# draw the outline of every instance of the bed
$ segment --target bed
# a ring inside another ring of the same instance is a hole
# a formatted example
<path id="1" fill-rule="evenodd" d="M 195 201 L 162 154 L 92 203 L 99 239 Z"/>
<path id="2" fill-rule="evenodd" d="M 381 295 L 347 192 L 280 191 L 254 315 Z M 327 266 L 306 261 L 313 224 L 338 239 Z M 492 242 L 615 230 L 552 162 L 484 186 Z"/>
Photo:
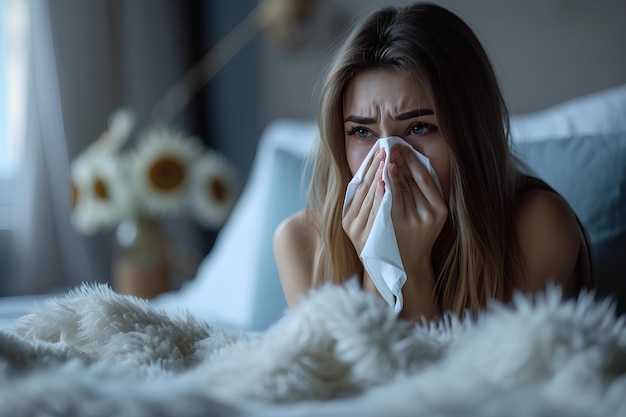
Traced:
<path id="1" fill-rule="evenodd" d="M 324 416 L 347 415 L 372 416 L 509 416 L 626 416 L 626 284 L 623 278 L 626 257 L 626 84 L 570 100 L 533 114 L 517 115 L 511 120 L 514 152 L 568 200 L 588 230 L 592 245 L 598 290 L 567 302 L 553 286 L 536 299 L 518 293 L 513 304 L 505 306 L 495 303 L 476 319 L 444 317 L 439 323 L 414 325 L 397 319 L 380 300 L 359 290 L 355 282 L 315 290 L 295 309 L 287 310 L 271 252 L 272 231 L 281 220 L 305 205 L 300 177 L 305 157 L 315 143 L 315 126 L 311 121 L 277 120 L 268 126 L 260 141 L 252 173 L 233 212 L 195 278 L 180 289 L 149 301 L 114 294 L 107 286 L 89 284 L 64 295 L 25 305 L 27 312 L 0 333 L 0 415 L 118 416 Z"/>

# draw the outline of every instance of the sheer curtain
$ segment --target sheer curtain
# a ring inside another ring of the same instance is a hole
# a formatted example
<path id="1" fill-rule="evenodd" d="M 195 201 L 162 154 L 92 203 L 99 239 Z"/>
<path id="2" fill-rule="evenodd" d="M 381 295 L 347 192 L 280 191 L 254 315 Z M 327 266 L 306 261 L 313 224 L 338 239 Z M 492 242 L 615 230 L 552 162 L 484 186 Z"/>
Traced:
<path id="1" fill-rule="evenodd" d="M 108 116 L 119 107 L 129 105 L 137 111 L 139 127 L 148 122 L 153 103 L 209 48 L 205 30 L 209 2 L 181 2 L 174 0 L 153 0 L 148 7 L 142 2 L 119 0 L 27 0 L 29 25 L 26 129 L 16 165 L 15 186 L 10 190 L 11 208 L 6 242 L 0 241 L 8 266 L 0 275 L 0 296 L 64 291 L 85 281 L 110 282 L 113 232 L 105 232 L 89 238 L 81 235 L 70 224 L 70 195 L 69 168 L 72 158 L 87 144 L 95 140 L 106 127 Z M 193 134 L 209 131 L 211 118 L 206 109 L 207 98 L 199 97 L 177 121 L 177 125 Z M 184 221 L 175 225 L 176 230 L 184 232 L 186 238 L 206 251 L 206 235 Z"/>
<path id="2" fill-rule="evenodd" d="M 28 22 L 26 0 L 7 0 L 0 3 L 0 295 L 3 291 L 9 256 L 8 243 L 10 234 L 13 199 L 17 161 L 17 146 L 23 135 L 25 125 L 25 103 L 27 56 Z"/>
<path id="3" fill-rule="evenodd" d="M 9 243 L 9 271 L 4 287 L 7 294 L 26 294 L 56 291 L 84 280 L 103 279 L 106 273 L 93 267 L 97 258 L 91 244 L 74 231 L 69 220 L 69 164 L 68 147 L 61 110 L 61 103 L 55 53 L 53 45 L 48 6 L 47 1 L 28 1 L 29 35 L 28 48 L 29 52 L 26 129 L 18 155 Z"/>

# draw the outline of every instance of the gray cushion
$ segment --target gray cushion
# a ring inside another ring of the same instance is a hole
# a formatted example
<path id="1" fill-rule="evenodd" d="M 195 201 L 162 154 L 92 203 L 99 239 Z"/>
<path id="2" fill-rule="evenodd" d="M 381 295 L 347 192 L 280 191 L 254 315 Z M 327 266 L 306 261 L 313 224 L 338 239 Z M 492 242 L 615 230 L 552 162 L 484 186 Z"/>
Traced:
<path id="1" fill-rule="evenodd" d="M 564 197 L 570 204 L 587 230 L 592 246 L 596 282 L 598 293 L 602 295 L 612 295 L 617 299 L 619 312 L 626 312 L 626 284 L 624 272 L 626 268 L 626 132 L 519 144 L 513 146 L 513 151 L 537 176 L 545 181 Z"/>

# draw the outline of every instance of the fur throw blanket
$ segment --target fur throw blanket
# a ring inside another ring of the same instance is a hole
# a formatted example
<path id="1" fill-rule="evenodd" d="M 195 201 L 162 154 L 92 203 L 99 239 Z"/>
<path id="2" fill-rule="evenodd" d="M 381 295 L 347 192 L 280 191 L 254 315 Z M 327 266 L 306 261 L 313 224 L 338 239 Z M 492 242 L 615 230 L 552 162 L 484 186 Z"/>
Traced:
<path id="1" fill-rule="evenodd" d="M 417 325 L 398 319 L 382 300 L 361 291 L 355 282 L 340 286 L 326 286 L 314 291 L 271 328 L 263 332 L 239 332 L 216 328 L 186 313 L 168 314 L 137 298 L 117 294 L 105 286 L 82 286 L 64 297 L 42 303 L 34 313 L 21 318 L 12 331 L 0 333 L 0 416 L 335 416 L 342 415 L 375 416 L 626 416 L 626 334 L 624 317 L 616 318 L 612 302 L 596 300 L 591 293 L 582 293 L 577 300 L 563 301 L 559 289 L 553 288 L 533 299 L 518 294 L 509 306 L 496 303 L 475 319 L 460 320 L 447 316 L 437 323 Z"/>

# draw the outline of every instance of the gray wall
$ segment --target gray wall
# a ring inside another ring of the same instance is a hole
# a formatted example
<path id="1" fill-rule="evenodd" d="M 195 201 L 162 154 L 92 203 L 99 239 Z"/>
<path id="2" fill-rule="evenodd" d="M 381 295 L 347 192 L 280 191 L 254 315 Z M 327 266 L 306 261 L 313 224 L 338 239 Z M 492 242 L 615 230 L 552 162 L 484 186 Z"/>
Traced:
<path id="1" fill-rule="evenodd" d="M 626 0 L 433 0 L 459 14 L 475 31 L 491 57 L 511 111 L 517 113 L 538 110 L 565 99 L 626 82 Z M 71 155 L 75 154 L 86 138 L 94 138 L 102 131 L 108 113 L 117 105 L 130 101 L 138 108 L 141 117 L 146 119 L 150 103 L 159 98 L 188 66 L 175 53 L 187 43 L 172 15 L 174 0 L 161 0 L 148 2 L 96 0 L 86 3 L 81 0 L 64 0 L 52 2 L 53 20 L 64 24 L 53 25 L 58 42 L 70 46 L 58 48 L 64 114 Z M 380 5 L 411 3 L 405 0 L 312 0 L 312 15 L 305 29 L 307 39 L 302 47 L 295 49 L 280 47 L 262 36 L 255 39 L 211 82 L 212 97 L 210 107 L 215 145 L 236 163 L 241 173 L 245 175 L 254 156 L 256 142 L 266 124 L 276 118 L 314 119 L 318 89 L 316 84 L 333 41 L 350 22 Z M 256 0 L 229 2 L 222 0 L 204 0 L 210 10 L 207 31 L 215 40 L 221 38 L 256 4 Z M 138 62 L 156 63 L 149 72 L 133 72 L 129 63 L 139 56 Z M 123 59 L 116 47 L 124 38 L 137 40 L 138 44 L 124 43 Z M 166 51 L 171 53 L 171 59 L 159 59 Z M 127 18 L 121 23 L 114 23 L 121 16 Z M 130 36 L 138 31 L 145 37 Z"/>
<path id="2" fill-rule="evenodd" d="M 61 102 L 70 158 L 103 131 L 109 112 L 122 104 L 132 104 L 145 121 L 153 104 L 191 63 L 185 62 L 184 51 L 189 42 L 187 27 L 181 26 L 178 6 L 185 3 L 174 0 L 49 0 L 54 40 L 57 56 Z M 571 97 L 626 82 L 626 0 L 436 0 L 457 13 L 473 27 L 492 58 L 510 108 L 515 113 L 537 110 Z M 351 21 L 380 4 L 403 4 L 407 1 L 387 0 L 313 0 L 313 14 L 305 29 L 307 39 L 301 48 L 291 49 L 277 46 L 265 37 L 257 37 L 210 83 L 211 96 L 206 117 L 212 120 L 214 142 L 237 166 L 244 179 L 254 157 L 257 143 L 263 129 L 271 120 L 278 118 L 314 119 L 317 94 L 315 84 L 333 40 Z M 205 0 L 202 4 L 209 10 L 207 35 L 214 41 L 230 30 L 255 4 L 257 0 Z M 105 234 L 85 241 L 94 251 L 94 266 L 89 278 L 105 280 L 108 276 L 110 236 Z M 66 176 L 56 179 L 66 185 Z"/>
<path id="3" fill-rule="evenodd" d="M 437 0 L 433 2 L 453 10 L 472 27 L 490 55 L 511 112 L 518 113 L 538 110 L 563 100 L 600 89 L 626 83 L 626 1 L 622 0 Z M 408 1 L 386 0 L 317 0 L 308 32 L 316 38 L 308 42 L 302 49 L 293 51 L 281 49 L 267 42 L 263 42 L 262 67 L 263 73 L 261 110 L 264 123 L 276 117 L 314 118 L 317 90 L 315 84 L 333 37 L 354 18 L 367 12 L 377 5 L 386 4 L 402 5 Z"/>

